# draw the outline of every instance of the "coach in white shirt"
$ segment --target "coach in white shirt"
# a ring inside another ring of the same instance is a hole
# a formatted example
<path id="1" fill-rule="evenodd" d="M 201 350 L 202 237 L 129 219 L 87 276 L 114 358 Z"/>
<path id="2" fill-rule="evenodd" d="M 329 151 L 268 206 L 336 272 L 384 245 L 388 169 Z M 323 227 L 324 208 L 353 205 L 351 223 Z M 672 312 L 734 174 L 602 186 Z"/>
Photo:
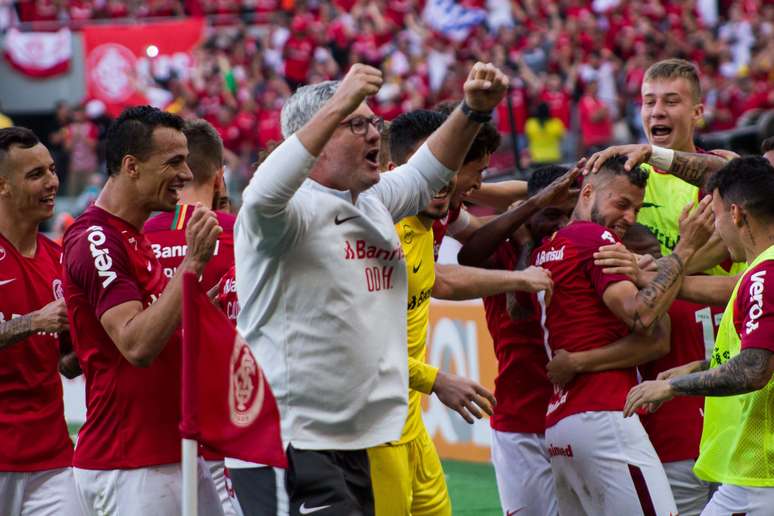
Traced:
<path id="1" fill-rule="evenodd" d="M 407 291 L 407 276 L 401 247 L 393 222 L 417 213 L 459 168 L 478 129 L 505 94 L 508 78 L 491 64 L 476 63 L 464 86 L 464 101 L 406 164 L 380 177 L 377 158 L 383 121 L 375 116 L 364 100 L 377 92 L 383 81 L 380 70 L 356 63 L 341 82 L 326 82 L 300 88 L 282 109 L 282 129 L 286 139 L 257 170 L 243 195 L 243 205 L 235 226 L 237 292 L 242 309 L 237 324 L 267 375 L 278 402 L 290 464 L 286 481 L 291 514 L 346 515 L 373 514 L 373 501 L 366 448 L 399 438 L 406 417 L 408 385 L 405 306 Z"/>

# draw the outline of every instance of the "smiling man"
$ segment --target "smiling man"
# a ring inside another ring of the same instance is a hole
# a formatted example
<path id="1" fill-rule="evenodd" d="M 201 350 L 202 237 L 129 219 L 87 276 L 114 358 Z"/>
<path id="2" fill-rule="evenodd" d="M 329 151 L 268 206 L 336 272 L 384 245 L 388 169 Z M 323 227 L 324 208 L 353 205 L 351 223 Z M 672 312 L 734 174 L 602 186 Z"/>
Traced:
<path id="1" fill-rule="evenodd" d="M 64 236 L 64 287 L 74 347 L 86 379 L 87 420 L 80 431 L 73 462 L 77 489 L 87 514 L 120 514 L 168 515 L 181 512 L 181 454 L 179 425 L 181 404 L 181 334 L 182 276 L 185 271 L 200 276 L 211 257 L 221 229 L 213 212 L 199 206 L 189 220 L 186 229 L 187 254 L 169 280 L 141 230 L 152 211 L 174 211 L 184 184 L 193 178 L 186 162 L 187 143 L 181 118 L 148 106 L 126 109 L 108 131 L 106 148 L 109 177 L 95 204 L 78 217 Z M 204 462 L 200 460 L 198 502 L 203 514 L 222 515 L 221 504 Z"/>
<path id="2" fill-rule="evenodd" d="M 60 357 L 60 334 L 68 330 L 66 310 L 62 297 L 61 248 L 38 231 L 39 224 L 53 215 L 56 194 L 59 184 L 52 157 L 33 132 L 25 127 L 0 128 L 0 408 L 0 515 L 21 516 L 30 514 L 76 516 L 80 514 L 71 467 L 72 445 L 65 423 L 61 381 L 58 372 Z"/>

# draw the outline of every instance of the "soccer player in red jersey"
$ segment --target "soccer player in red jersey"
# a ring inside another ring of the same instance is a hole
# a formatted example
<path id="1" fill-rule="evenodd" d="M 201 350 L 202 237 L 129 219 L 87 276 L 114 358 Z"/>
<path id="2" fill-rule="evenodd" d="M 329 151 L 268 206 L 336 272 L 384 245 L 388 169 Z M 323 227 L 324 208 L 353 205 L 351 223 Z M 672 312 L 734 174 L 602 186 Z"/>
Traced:
<path id="1" fill-rule="evenodd" d="M 122 513 L 164 516 L 181 512 L 180 398 L 182 274 L 189 271 L 201 276 L 212 254 L 221 229 L 213 212 L 198 206 L 186 228 L 187 253 L 171 280 L 166 277 L 141 229 L 152 211 L 173 211 L 180 199 L 180 189 L 193 177 L 186 163 L 188 151 L 181 118 L 148 106 L 126 109 L 110 128 L 107 137 L 108 179 L 95 204 L 77 218 L 64 237 L 64 287 L 75 350 L 86 379 L 87 419 L 79 434 L 73 461 L 75 478 L 81 502 L 89 514 Z M 200 460 L 198 502 L 202 514 L 222 514 L 220 501 L 204 462 Z"/>
<path id="2" fill-rule="evenodd" d="M 220 196 L 223 179 L 224 147 L 220 136 L 213 126 L 203 119 L 186 121 L 183 129 L 188 149 L 187 164 L 194 178 L 184 185 L 180 194 L 180 202 L 173 211 L 163 212 L 149 219 L 144 226 L 144 231 L 154 253 L 168 278 L 172 278 L 186 255 L 186 228 L 198 204 L 215 209 L 215 202 Z M 233 227 L 236 217 L 229 213 L 216 211 L 217 220 L 223 231 L 218 238 L 213 255 L 202 273 L 202 285 L 208 290 L 216 285 L 222 276 L 234 265 L 233 242 Z M 229 498 L 224 469 L 223 457 L 202 449 L 202 455 L 205 459 L 218 491 L 226 516 L 235 514 L 232 502 Z"/>
<path id="3" fill-rule="evenodd" d="M 652 282 L 640 290 L 626 275 L 603 274 L 603 264 L 595 263 L 594 255 L 602 245 L 617 243 L 633 223 L 643 199 L 647 175 L 638 168 L 628 171 L 624 169 L 624 159 L 609 160 L 600 171 L 584 183 L 571 222 L 532 253 L 533 264 L 550 270 L 556 286 L 551 300 L 538 294 L 546 350 L 550 357 L 559 350 L 582 351 L 606 346 L 633 331 L 642 334 L 654 331 L 654 342 L 667 338 L 665 328 L 657 323 L 674 299 L 684 274 L 684 263 L 706 242 L 712 231 L 712 213 L 707 198 L 692 212 L 685 211 L 681 221 L 681 239 L 672 254 L 657 261 L 659 272 Z M 555 387 L 546 413 L 546 436 L 561 514 L 669 514 L 677 511 L 663 467 L 638 419 L 624 419 L 622 411 L 626 394 L 636 382 L 635 357 L 626 355 L 618 369 L 581 374 L 564 387 Z"/>
<path id="4" fill-rule="evenodd" d="M 30 515 L 80 515 L 71 467 L 73 448 L 65 423 L 61 381 L 58 372 L 61 345 L 59 335 L 69 330 L 62 292 L 60 247 L 38 232 L 39 224 L 53 215 L 55 197 L 59 184 L 52 157 L 33 132 L 25 127 L 0 128 L 0 294 L 0 443 L 0 514 L 12 516 Z"/>

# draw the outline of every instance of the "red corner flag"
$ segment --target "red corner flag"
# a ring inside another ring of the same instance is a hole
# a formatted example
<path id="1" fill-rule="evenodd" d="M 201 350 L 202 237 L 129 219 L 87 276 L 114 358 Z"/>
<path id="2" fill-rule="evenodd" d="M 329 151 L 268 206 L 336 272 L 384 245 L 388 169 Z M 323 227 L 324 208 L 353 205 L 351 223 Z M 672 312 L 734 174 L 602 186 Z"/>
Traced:
<path id="1" fill-rule="evenodd" d="M 214 452 L 230 457 L 257 463 L 286 468 L 288 463 L 281 442 L 279 415 L 276 401 L 261 369 L 247 345 L 223 313 L 214 306 L 192 273 L 185 273 L 183 280 L 183 323 L 182 420 L 180 426 L 182 438 L 196 440 Z"/>

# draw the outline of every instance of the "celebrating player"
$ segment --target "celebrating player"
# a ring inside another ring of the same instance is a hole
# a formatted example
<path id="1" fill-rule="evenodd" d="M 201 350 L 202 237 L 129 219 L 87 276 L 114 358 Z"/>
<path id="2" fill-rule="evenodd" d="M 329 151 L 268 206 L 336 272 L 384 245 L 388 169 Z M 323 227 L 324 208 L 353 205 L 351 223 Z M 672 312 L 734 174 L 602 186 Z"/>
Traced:
<path id="1" fill-rule="evenodd" d="M 716 216 L 716 227 L 734 260 L 749 262 L 749 267 L 739 278 L 724 312 L 711 360 L 694 362 L 661 373 L 655 381 L 644 382 L 631 390 L 626 401 L 625 413 L 630 416 L 638 407 L 671 399 L 675 396 L 706 396 L 700 456 L 694 468 L 698 476 L 708 481 L 722 483 L 702 513 L 707 516 L 734 514 L 769 515 L 774 504 L 774 478 L 769 467 L 774 460 L 774 451 L 768 437 L 772 426 L 771 406 L 774 384 L 771 380 L 774 369 L 774 296 L 769 285 L 774 269 L 774 170 L 764 158 L 751 157 L 734 159 L 710 179 L 706 188 L 712 192 L 712 203 Z"/>
<path id="2" fill-rule="evenodd" d="M 202 275 L 221 230 L 214 214 L 205 208 L 197 207 L 186 228 L 187 253 L 172 278 L 168 279 L 141 230 L 152 210 L 173 211 L 180 199 L 180 189 L 193 178 L 186 162 L 188 151 L 181 118 L 147 106 L 126 109 L 110 128 L 107 138 L 107 162 L 110 175 L 95 204 L 76 219 L 64 238 L 64 285 L 74 346 L 86 378 L 87 419 L 80 433 L 74 457 L 75 477 L 80 497 L 89 514 L 139 513 L 162 516 L 181 512 L 180 390 L 182 277 L 184 271 Z M 204 462 L 199 461 L 198 505 L 204 514 L 222 514 L 220 501 Z"/>
<path id="3" fill-rule="evenodd" d="M 434 265 L 434 229 L 436 221 L 447 219 L 450 203 L 455 191 L 455 179 L 439 191 L 425 208 L 415 216 L 405 217 L 395 225 L 405 255 L 408 280 L 409 413 L 400 439 L 368 450 L 377 515 L 407 514 L 422 515 L 451 515 L 451 506 L 439 457 L 423 423 L 421 413 L 421 394 L 435 393 L 441 401 L 460 413 L 470 423 L 482 417 L 481 410 L 490 414 L 495 401 L 491 394 L 475 382 L 443 371 L 424 362 L 429 321 L 430 297 L 450 299 L 468 299 L 513 290 L 537 291 L 550 288 L 550 278 L 535 267 L 528 271 L 492 271 L 456 265 Z M 380 152 L 389 152 L 391 160 L 389 168 L 406 163 L 429 136 L 443 124 L 446 116 L 436 112 L 417 110 L 398 116 L 389 128 L 389 145 L 381 148 Z M 489 140 L 478 134 L 463 162 L 470 163 L 489 148 Z"/>
<path id="4" fill-rule="evenodd" d="M 599 172 L 584 183 L 571 223 L 533 252 L 533 263 L 551 271 L 555 286 L 553 298 L 539 295 L 546 348 L 550 355 L 560 350 L 579 351 L 602 347 L 632 332 L 645 333 L 656 330 L 654 337 L 666 338 L 668 334 L 656 324 L 674 299 L 684 272 L 684 264 L 710 236 L 712 216 L 708 199 L 703 200 L 699 207 L 681 220 L 681 238 L 673 253 L 657 261 L 659 272 L 653 281 L 641 290 L 624 275 L 604 274 L 602 266 L 594 262 L 594 254 L 603 244 L 615 244 L 633 223 L 642 202 L 647 175 L 638 168 L 626 171 L 620 158 L 606 161 Z M 556 387 L 547 409 L 546 436 L 561 514 L 631 514 L 656 510 L 656 514 L 676 513 L 676 507 L 662 466 L 639 420 L 624 420 L 622 411 L 625 394 L 637 381 L 634 367 L 623 368 L 580 375 L 564 387 Z"/>
<path id="5" fill-rule="evenodd" d="M 58 245 L 38 232 L 39 224 L 53 215 L 56 194 L 59 184 L 52 157 L 33 132 L 25 127 L 0 128 L 0 287 L 2 294 L 0 302 L 0 442 L 0 514 L 14 516 L 31 514 L 76 516 L 81 514 L 71 468 L 73 449 L 65 423 L 61 381 L 58 372 L 60 360 L 60 338 L 68 329 L 61 279 L 61 251 Z"/>

